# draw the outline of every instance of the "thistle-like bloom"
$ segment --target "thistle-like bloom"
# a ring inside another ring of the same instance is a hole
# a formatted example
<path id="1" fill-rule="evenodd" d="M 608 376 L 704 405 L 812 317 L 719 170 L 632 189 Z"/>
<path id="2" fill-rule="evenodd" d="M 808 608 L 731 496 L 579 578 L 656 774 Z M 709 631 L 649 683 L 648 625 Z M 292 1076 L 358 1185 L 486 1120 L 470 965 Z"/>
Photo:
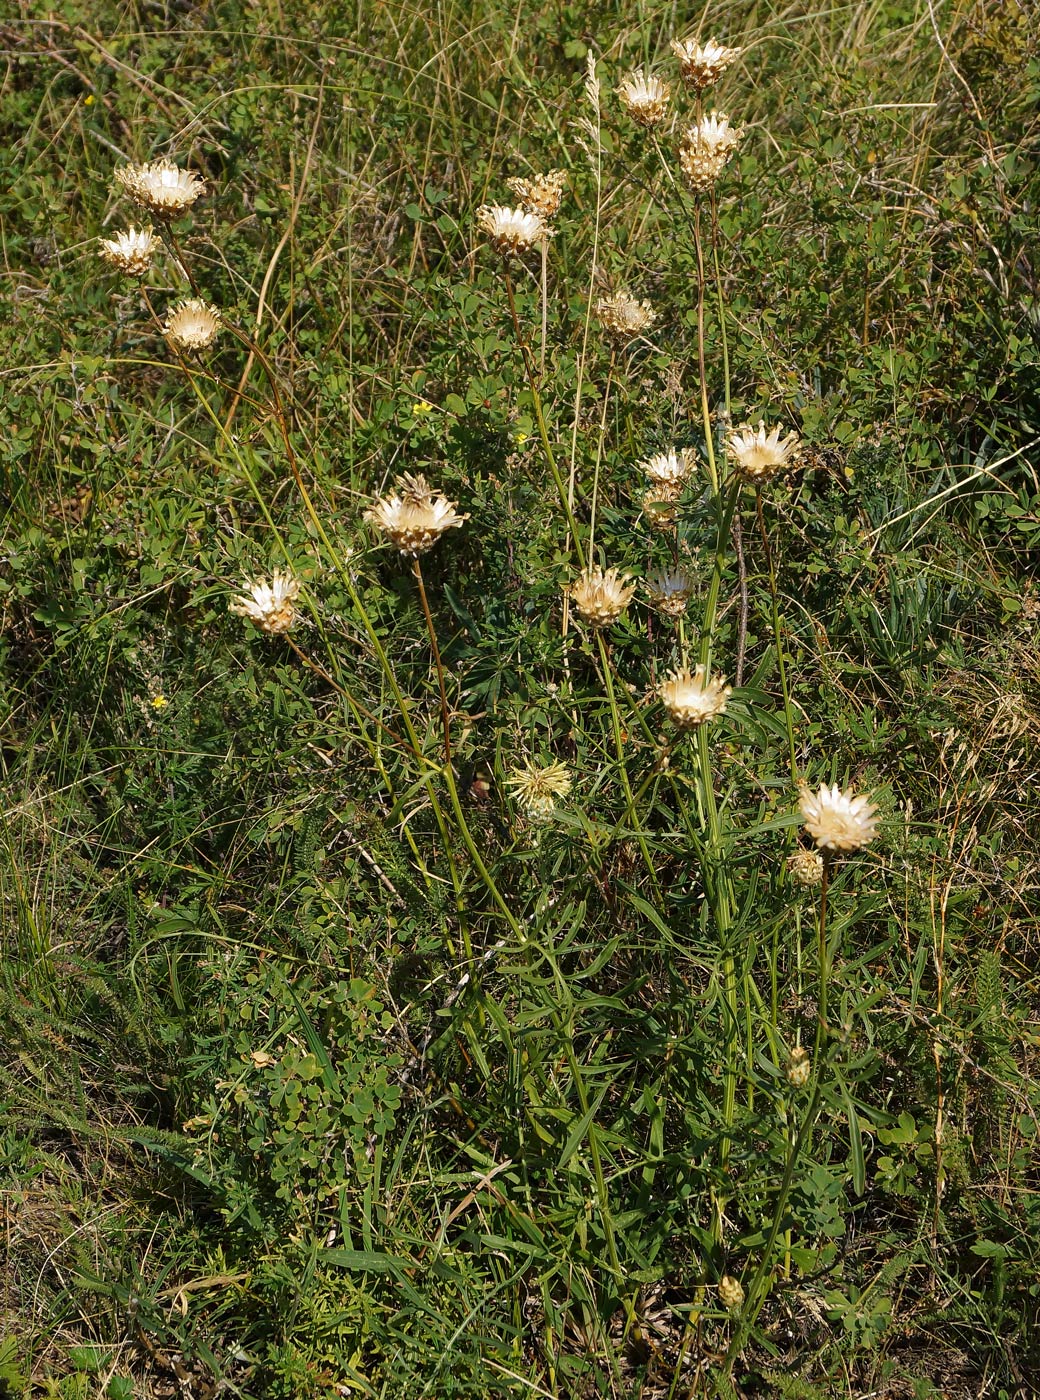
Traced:
<path id="1" fill-rule="evenodd" d="M 815 794 L 806 786 L 800 787 L 799 800 L 800 810 L 806 828 L 822 851 L 854 851 L 868 844 L 877 834 L 876 808 L 866 796 L 854 796 L 851 786 L 843 791 L 835 784 L 829 787 L 824 783 Z"/>
<path id="2" fill-rule="evenodd" d="M 738 1312 L 743 1305 L 745 1298 L 744 1290 L 739 1280 L 728 1275 L 724 1275 L 720 1280 L 718 1287 L 720 1301 L 728 1312 Z"/>
<path id="3" fill-rule="evenodd" d="M 743 129 L 732 127 L 727 116 L 719 113 L 712 113 L 686 129 L 680 146 L 679 161 L 684 178 L 692 192 L 699 193 L 711 188 L 730 159 L 743 134 Z"/>
<path id="4" fill-rule="evenodd" d="M 799 1089 L 806 1087 L 811 1076 L 811 1059 L 808 1051 L 802 1046 L 796 1046 L 790 1051 L 788 1066 L 786 1073 L 787 1080 L 792 1087 Z"/>
<path id="5" fill-rule="evenodd" d="M 640 463 L 641 468 L 647 476 L 652 485 L 673 489 L 678 493 L 696 466 L 696 455 L 691 449 L 684 449 L 678 453 L 674 448 L 670 452 L 656 454 Z"/>
<path id="6" fill-rule="evenodd" d="M 524 767 L 513 770 L 512 776 L 506 780 L 506 785 L 515 791 L 516 799 L 529 818 L 536 821 L 545 821 L 551 817 L 559 799 L 565 798 L 570 791 L 572 783 L 571 773 L 566 764 L 557 761 L 544 767 L 538 767 L 528 759 Z"/>
<path id="7" fill-rule="evenodd" d="M 818 851 L 800 848 L 787 858 L 787 868 L 795 883 L 805 888 L 820 884 L 823 878 L 824 862 Z"/>
<path id="8" fill-rule="evenodd" d="M 663 569 L 656 572 L 646 579 L 645 584 L 651 606 L 664 615 L 673 618 L 678 618 L 685 613 L 688 602 L 694 591 L 693 582 L 684 571 Z"/>
<path id="9" fill-rule="evenodd" d="M 500 205 L 480 207 L 477 212 L 477 227 L 486 234 L 492 247 L 504 257 L 516 256 L 540 245 L 546 239 L 552 236 L 553 232 L 540 214 Z"/>
<path id="10" fill-rule="evenodd" d="M 785 437 L 780 426 L 773 427 L 767 434 L 764 423 L 760 420 L 756 430 L 748 424 L 729 431 L 726 438 L 726 449 L 736 475 L 756 487 L 762 486 L 779 474 L 796 466 L 801 448 L 801 440 L 791 431 Z"/>
<path id="11" fill-rule="evenodd" d="M 679 60 L 681 74 L 684 82 L 695 91 L 700 92 L 717 82 L 724 72 L 743 52 L 743 48 L 728 48 L 719 44 L 713 37 L 703 46 L 694 40 L 671 41 L 671 49 Z"/>
<path id="12" fill-rule="evenodd" d="M 429 550 L 448 529 L 460 526 L 469 518 L 467 514 L 458 514 L 455 505 L 442 494 L 434 491 L 423 475 L 413 476 L 405 474 L 397 480 L 395 492 L 380 498 L 365 512 L 364 518 L 383 532 L 400 552 L 414 557 Z"/>
<path id="13" fill-rule="evenodd" d="M 300 592 L 300 584 L 292 575 L 275 570 L 269 583 L 265 578 L 245 585 L 245 590 L 231 606 L 231 612 L 248 617 L 265 632 L 271 635 L 280 635 L 289 631 L 296 617 L 295 602 Z"/>
<path id="14" fill-rule="evenodd" d="M 537 216 L 547 224 L 556 216 L 561 206 L 566 183 L 566 173 L 561 170 L 554 170 L 529 178 L 513 177 L 506 182 L 516 196 L 521 210 L 529 214 Z"/>
<path id="15" fill-rule="evenodd" d="M 115 171 L 114 179 L 127 196 L 155 217 L 167 221 L 174 219 L 187 211 L 205 191 L 205 183 L 195 172 L 183 170 L 168 160 L 160 160 L 139 165 L 128 165 Z"/>
<path id="16" fill-rule="evenodd" d="M 569 593 L 579 616 L 586 625 L 595 630 L 610 626 L 625 610 L 635 593 L 636 585 L 627 574 L 621 575 L 616 568 L 601 569 L 598 565 L 587 569 L 569 589 Z"/>
<path id="17" fill-rule="evenodd" d="M 724 713 L 732 688 L 716 677 L 707 682 L 704 665 L 698 665 L 692 673 L 687 666 L 672 672 L 658 688 L 658 694 L 673 721 L 680 730 L 692 729 Z"/>
<path id="18" fill-rule="evenodd" d="M 182 352 L 199 352 L 208 348 L 213 344 L 221 328 L 221 319 L 219 309 L 198 298 L 190 298 L 181 302 L 168 313 L 163 328 L 164 335 L 171 346 Z"/>
<path id="19" fill-rule="evenodd" d="M 621 291 L 597 300 L 594 309 L 595 314 L 608 338 L 618 346 L 623 346 L 633 339 L 645 333 L 658 317 L 648 300 L 639 301 L 628 293 Z"/>
<path id="20" fill-rule="evenodd" d="M 664 120 L 671 91 L 670 85 L 655 75 L 645 73 L 642 68 L 637 68 L 622 81 L 618 88 L 618 97 L 626 112 L 635 122 L 649 130 L 657 127 Z"/>
<path id="21" fill-rule="evenodd" d="M 150 269 L 153 255 L 160 242 L 150 228 L 139 230 L 132 226 L 117 234 L 114 239 L 99 239 L 101 256 L 108 262 L 127 274 L 140 277 L 146 274 Z"/>

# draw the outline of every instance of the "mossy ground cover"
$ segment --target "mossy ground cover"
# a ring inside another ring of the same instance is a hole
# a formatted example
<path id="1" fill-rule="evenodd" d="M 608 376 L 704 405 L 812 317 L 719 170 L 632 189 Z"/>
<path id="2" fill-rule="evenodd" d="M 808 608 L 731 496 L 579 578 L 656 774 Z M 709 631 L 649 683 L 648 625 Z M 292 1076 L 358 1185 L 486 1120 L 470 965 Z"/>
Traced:
<path id="1" fill-rule="evenodd" d="M 1031 1396 L 1038 1373 L 1037 1058 L 1040 286 L 1037 246 L 1040 20 L 1019 0 L 864 0 L 824 7 L 722 0 L 701 16 L 648 5 L 157 3 L 22 5 L 1 15 L 0 282 L 2 917 L 0 1395 L 144 1397 Z M 112 187 L 116 168 L 166 156 L 201 175 L 207 194 L 168 225 L 144 277 L 123 276 L 99 256 L 99 239 L 148 220 Z M 495 253 L 478 210 L 515 201 L 509 179 L 564 172 L 552 238 L 515 258 Z M 419 474 L 464 517 L 403 554 L 367 511 Z M 803 828 L 798 785 L 852 791 L 874 807 L 806 885 L 818 832 Z M 711 187 L 693 193 L 682 175 L 683 132 L 714 108 L 743 133 Z M 684 90 L 670 40 L 698 35 L 742 49 L 712 91 Z M 194 295 L 220 310 L 217 340 L 196 353 L 162 333 L 171 308 Z M 617 89 L 639 66 L 671 85 L 659 124 L 632 122 Z M 738 434 L 762 421 L 791 447 L 783 468 L 755 480 Z M 596 306 L 623 291 L 654 313 L 632 336 L 606 334 Z M 277 570 L 292 583 L 283 614 L 241 612 L 243 589 Z M 644 464 L 675 452 L 682 484 L 662 491 Z"/>

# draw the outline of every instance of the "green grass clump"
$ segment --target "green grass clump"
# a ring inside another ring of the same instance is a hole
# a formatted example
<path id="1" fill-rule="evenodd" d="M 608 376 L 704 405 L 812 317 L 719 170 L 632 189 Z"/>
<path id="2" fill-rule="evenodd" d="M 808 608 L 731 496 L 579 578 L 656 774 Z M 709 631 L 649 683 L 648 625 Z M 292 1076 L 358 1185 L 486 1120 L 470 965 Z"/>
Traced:
<path id="1" fill-rule="evenodd" d="M 1037 1369 L 1035 793 L 1040 290 L 1034 252 L 1040 29 L 1024 2 L 885 0 L 818 11 L 720 0 L 699 32 L 742 50 L 709 93 L 684 89 L 669 41 L 686 35 L 670 9 L 327 6 L 85 7 L 71 0 L 57 14 L 3 22 L 3 532 L 0 1153 L 9 1268 L 0 1277 L 0 1396 L 419 1396 L 1024 1396 Z M 523 197 L 509 183 L 557 170 L 563 193 L 550 238 L 496 252 L 494 207 Z M 205 180 L 206 195 L 168 220 L 128 204 L 113 171 L 166 157 Z M 742 133 L 699 190 L 689 189 L 691 127 L 714 109 Z M 122 274 L 98 250 L 132 221 L 159 239 L 147 267 Z M 617 89 L 640 66 L 671 86 L 663 111 L 634 123 Z M 220 313 L 213 344 L 178 342 L 166 318 L 189 297 Z M 835 787 L 872 805 L 809 822 L 804 791 Z"/>

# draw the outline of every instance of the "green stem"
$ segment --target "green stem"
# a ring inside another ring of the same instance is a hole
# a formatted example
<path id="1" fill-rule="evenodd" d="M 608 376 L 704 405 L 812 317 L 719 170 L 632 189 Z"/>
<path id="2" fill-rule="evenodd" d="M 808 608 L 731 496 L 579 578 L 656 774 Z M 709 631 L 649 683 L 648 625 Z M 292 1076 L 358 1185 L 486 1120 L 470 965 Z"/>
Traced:
<path id="1" fill-rule="evenodd" d="M 798 775 L 793 711 L 790 698 L 783 641 L 780 624 L 775 568 L 764 521 L 761 490 L 756 488 L 756 513 L 759 530 L 767 562 L 771 603 L 771 613 L 778 663 L 778 668 L 782 692 L 792 781 L 797 787 Z"/>

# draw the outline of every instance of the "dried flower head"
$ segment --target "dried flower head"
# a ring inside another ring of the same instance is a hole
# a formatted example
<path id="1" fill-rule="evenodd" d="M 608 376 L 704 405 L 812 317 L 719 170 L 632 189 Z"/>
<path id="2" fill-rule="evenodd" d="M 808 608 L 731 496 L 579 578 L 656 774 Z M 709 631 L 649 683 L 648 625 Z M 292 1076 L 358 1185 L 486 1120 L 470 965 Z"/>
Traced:
<path id="1" fill-rule="evenodd" d="M 820 884 L 823 878 L 824 862 L 818 851 L 800 848 L 787 857 L 787 868 L 794 882 L 803 887 L 810 887 Z"/>
<path id="2" fill-rule="evenodd" d="M 505 257 L 514 256 L 530 251 L 553 234 L 542 215 L 506 206 L 481 206 L 477 212 L 477 224 L 495 250 Z"/>
<path id="3" fill-rule="evenodd" d="M 295 620 L 296 612 L 294 605 L 300 590 L 300 584 L 292 575 L 275 570 L 269 583 L 266 579 L 245 583 L 245 590 L 231 606 L 232 613 L 250 618 L 257 626 L 270 635 L 279 635 L 288 632 Z"/>
<path id="4" fill-rule="evenodd" d="M 692 89 L 699 92 L 715 84 L 725 71 L 743 52 L 743 48 L 728 48 L 719 44 L 713 37 L 703 46 L 694 40 L 672 40 L 671 50 L 679 60 L 682 79 Z"/>
<path id="5" fill-rule="evenodd" d="M 183 352 L 198 352 L 208 348 L 213 344 L 221 328 L 221 319 L 219 309 L 198 298 L 190 298 L 181 302 L 168 313 L 163 328 L 167 341 L 176 349 Z"/>
<path id="6" fill-rule="evenodd" d="M 566 764 L 557 761 L 541 768 L 528 759 L 523 768 L 514 769 L 510 778 L 506 779 L 506 785 L 514 790 L 518 802 L 530 819 L 544 822 L 552 816 L 558 800 L 566 797 L 570 791 L 572 783 L 571 773 Z"/>
<path id="7" fill-rule="evenodd" d="M 807 1085 L 811 1076 L 811 1060 L 809 1052 L 802 1046 L 796 1046 L 791 1050 L 786 1075 L 789 1084 L 796 1089 L 802 1089 Z"/>
<path id="8" fill-rule="evenodd" d="M 805 784 L 800 788 L 799 801 L 801 814 L 806 828 L 820 849 L 827 851 L 854 851 L 868 844 L 877 834 L 876 808 L 865 795 L 855 796 L 851 787 L 843 791 L 835 784 L 829 787 L 824 783 L 815 794 Z"/>
<path id="9" fill-rule="evenodd" d="M 661 532 L 670 532 L 678 521 L 680 492 L 666 487 L 652 486 L 645 493 L 641 501 L 643 515 L 651 529 Z"/>
<path id="10" fill-rule="evenodd" d="M 674 448 L 668 452 L 656 454 L 640 463 L 640 467 L 653 485 L 676 489 L 677 493 L 695 469 L 697 460 L 695 452 L 690 449 L 684 449 L 678 452 Z"/>
<path id="11" fill-rule="evenodd" d="M 554 170 L 529 178 L 513 177 L 506 182 L 516 196 L 520 207 L 526 213 L 537 216 L 547 224 L 556 216 L 561 206 L 566 183 L 566 173 L 561 170 Z"/>
<path id="12" fill-rule="evenodd" d="M 711 113 L 686 129 L 680 147 L 679 160 L 682 173 L 691 191 L 698 193 L 710 189 L 724 169 L 743 134 L 743 129 L 732 127 L 727 116 L 719 113 Z"/>
<path id="13" fill-rule="evenodd" d="M 658 317 L 648 300 L 639 301 L 626 292 L 622 291 L 597 300 L 594 311 L 606 334 L 611 341 L 620 346 L 645 333 Z"/>
<path id="14" fill-rule="evenodd" d="M 801 441 L 793 431 L 784 436 L 781 426 L 773 427 L 767 434 L 764 423 L 760 420 L 755 430 L 748 424 L 729 431 L 726 437 L 726 449 L 737 477 L 757 487 L 763 485 L 779 474 L 796 466 L 801 450 Z"/>
<path id="15" fill-rule="evenodd" d="M 686 573 L 679 570 L 662 569 L 649 576 L 644 583 L 651 605 L 659 612 L 668 617 L 677 618 L 684 614 L 694 590 L 693 582 Z"/>
<path id="16" fill-rule="evenodd" d="M 635 592 L 636 585 L 630 581 L 630 575 L 620 575 L 616 568 L 601 569 L 598 565 L 587 569 L 569 589 L 569 593 L 580 618 L 591 628 L 600 629 L 611 625 L 627 607 Z"/>
<path id="17" fill-rule="evenodd" d="M 744 1290 L 739 1280 L 725 1274 L 720 1280 L 718 1287 L 720 1301 L 725 1309 L 730 1312 L 738 1312 L 743 1305 L 745 1298 Z"/>
<path id="18" fill-rule="evenodd" d="M 397 480 L 395 492 L 380 498 L 365 512 L 364 518 L 383 532 L 401 553 L 416 556 L 429 550 L 448 529 L 460 526 L 469 516 L 457 512 L 455 504 L 433 489 L 422 475 L 413 476 L 405 474 Z"/>
<path id="19" fill-rule="evenodd" d="M 664 120 L 671 91 L 670 85 L 655 75 L 645 73 L 642 68 L 637 68 L 622 81 L 618 88 L 618 97 L 627 114 L 638 124 L 648 129 L 655 129 Z"/>
<path id="20" fill-rule="evenodd" d="M 674 723 L 680 730 L 693 729 L 725 712 L 731 688 L 718 678 L 707 680 L 705 667 L 699 664 L 692 673 L 686 665 L 672 672 L 658 687 L 658 694 Z"/>
<path id="21" fill-rule="evenodd" d="M 139 230 L 132 226 L 111 239 L 99 239 L 101 256 L 108 262 L 127 274 L 140 277 L 150 270 L 153 255 L 160 242 L 150 228 Z"/>
<path id="22" fill-rule="evenodd" d="M 194 172 L 184 170 L 165 159 L 138 165 L 128 165 L 115 171 L 114 179 L 123 192 L 136 203 L 150 212 L 154 217 L 167 221 L 174 219 L 187 211 L 205 191 L 205 182 Z"/>

